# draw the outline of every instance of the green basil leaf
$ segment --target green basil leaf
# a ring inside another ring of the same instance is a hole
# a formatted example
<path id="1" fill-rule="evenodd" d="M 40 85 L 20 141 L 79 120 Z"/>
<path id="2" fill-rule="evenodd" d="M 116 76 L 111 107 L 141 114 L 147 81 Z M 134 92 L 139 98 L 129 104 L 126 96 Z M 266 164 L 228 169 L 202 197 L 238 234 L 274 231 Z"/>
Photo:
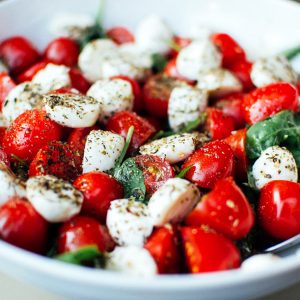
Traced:
<path id="1" fill-rule="evenodd" d="M 282 52 L 282 56 L 283 55 L 289 60 L 291 60 L 300 54 L 300 45 L 297 46 L 289 49 L 288 49 Z"/>
<path id="2" fill-rule="evenodd" d="M 155 73 L 159 73 L 163 71 L 168 62 L 168 60 L 165 55 L 159 54 L 153 54 L 152 57 L 152 71 Z"/>
<path id="3" fill-rule="evenodd" d="M 179 172 L 176 176 L 178 178 L 184 178 L 186 174 L 192 167 L 193 166 L 189 166 L 185 168 Z"/>

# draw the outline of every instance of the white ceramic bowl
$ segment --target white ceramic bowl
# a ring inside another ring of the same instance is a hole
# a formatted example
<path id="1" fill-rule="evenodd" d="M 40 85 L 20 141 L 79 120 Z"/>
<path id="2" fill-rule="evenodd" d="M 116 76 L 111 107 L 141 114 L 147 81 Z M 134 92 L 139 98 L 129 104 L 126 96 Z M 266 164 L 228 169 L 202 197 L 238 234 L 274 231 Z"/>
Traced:
<path id="1" fill-rule="evenodd" d="M 162 276 L 144 279 L 130 277 L 106 271 L 89 269 L 65 264 L 26 252 L 0 241 L 0 270 L 11 275 L 28 281 L 36 285 L 73 299 L 132 300 L 136 299 L 151 300 L 172 300 L 185 299 L 189 300 L 212 299 L 251 299 L 280 289 L 294 283 L 300 279 L 300 257 L 292 251 L 283 259 L 270 268 L 255 272 L 249 273 L 238 270 L 210 274 Z M 193 25 L 197 24 L 204 25 L 213 29 L 230 33 L 243 45 L 252 58 L 260 56 L 271 54 L 296 45 L 300 43 L 300 5 L 282 0 L 106 0 L 105 25 L 126 25 L 132 29 L 146 14 L 155 13 L 165 18 L 178 33 L 188 33 Z M 60 12 L 78 12 L 95 14 L 98 0 L 11 0 L 0 3 L 0 39 L 16 34 L 25 34 L 42 49 L 51 37 L 47 29 L 52 16 Z"/>

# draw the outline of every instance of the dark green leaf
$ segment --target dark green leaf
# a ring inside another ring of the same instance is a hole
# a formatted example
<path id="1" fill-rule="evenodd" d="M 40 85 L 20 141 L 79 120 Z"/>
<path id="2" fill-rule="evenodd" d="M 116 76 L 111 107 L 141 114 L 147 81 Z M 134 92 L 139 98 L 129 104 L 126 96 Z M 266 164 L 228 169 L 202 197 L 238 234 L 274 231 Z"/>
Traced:
<path id="1" fill-rule="evenodd" d="M 293 48 L 288 49 L 285 51 L 281 53 L 289 60 L 291 60 L 295 57 L 300 54 L 300 45 L 297 46 Z"/>
<path id="2" fill-rule="evenodd" d="M 189 166 L 185 168 L 179 172 L 176 176 L 178 178 L 184 178 L 186 174 L 191 168 L 193 166 Z"/>
<path id="3" fill-rule="evenodd" d="M 168 60 L 165 55 L 159 54 L 153 54 L 152 57 L 152 71 L 155 73 L 159 73 L 163 71 L 168 62 Z"/>

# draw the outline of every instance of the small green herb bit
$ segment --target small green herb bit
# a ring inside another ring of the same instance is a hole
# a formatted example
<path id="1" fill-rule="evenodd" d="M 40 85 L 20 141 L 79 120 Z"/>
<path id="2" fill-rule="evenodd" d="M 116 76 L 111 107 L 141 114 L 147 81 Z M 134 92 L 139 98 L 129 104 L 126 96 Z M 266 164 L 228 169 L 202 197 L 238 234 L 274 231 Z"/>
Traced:
<path id="1" fill-rule="evenodd" d="M 154 73 L 159 73 L 163 71 L 168 62 L 167 58 L 164 55 L 160 54 L 153 54 L 152 57 L 152 69 Z"/>
<path id="2" fill-rule="evenodd" d="M 193 166 L 189 166 L 185 168 L 179 172 L 176 176 L 178 178 L 184 178 L 186 174 L 192 167 Z"/>
<path id="3" fill-rule="evenodd" d="M 285 51 L 281 53 L 289 60 L 292 60 L 294 58 L 298 55 L 300 54 L 300 45 L 297 46 L 293 48 L 288 49 Z"/>

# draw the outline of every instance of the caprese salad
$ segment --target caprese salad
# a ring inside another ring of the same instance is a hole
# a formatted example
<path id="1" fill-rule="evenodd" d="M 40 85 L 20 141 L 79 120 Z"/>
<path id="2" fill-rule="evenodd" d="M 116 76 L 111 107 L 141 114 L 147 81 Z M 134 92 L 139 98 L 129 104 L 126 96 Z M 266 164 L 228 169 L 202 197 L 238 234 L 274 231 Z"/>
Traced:
<path id="1" fill-rule="evenodd" d="M 192 36 L 179 36 L 158 16 L 149 16 L 138 24 L 134 34 L 124 27 L 113 27 L 105 31 L 101 23 L 86 15 L 62 15 L 54 19 L 49 28 L 55 37 L 41 53 L 25 36 L 13 36 L 0 42 L 0 103 L 1 111 L 0 144 L 0 239 L 18 247 L 62 261 L 79 265 L 118 271 L 139 276 L 180 273 L 201 273 L 239 268 L 256 270 L 279 259 L 275 256 L 258 254 L 266 247 L 300 233 L 300 188 L 298 173 L 300 165 L 300 142 L 299 85 L 298 76 L 290 61 L 298 52 L 294 50 L 250 62 L 244 50 L 233 37 L 225 33 L 200 30 Z"/>

